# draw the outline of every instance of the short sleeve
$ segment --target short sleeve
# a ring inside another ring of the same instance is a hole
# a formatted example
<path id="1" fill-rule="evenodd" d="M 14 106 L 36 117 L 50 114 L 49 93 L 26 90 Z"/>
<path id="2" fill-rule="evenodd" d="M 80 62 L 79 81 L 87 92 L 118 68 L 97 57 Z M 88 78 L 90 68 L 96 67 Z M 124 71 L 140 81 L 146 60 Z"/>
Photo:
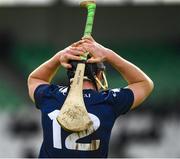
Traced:
<path id="1" fill-rule="evenodd" d="M 55 85 L 41 84 L 43 85 L 39 85 L 35 90 L 34 95 L 35 103 L 37 108 L 40 109 L 45 98 L 50 97 L 52 96 L 53 92 L 55 92 L 58 88 L 59 87 Z"/>
<path id="2" fill-rule="evenodd" d="M 134 101 L 134 95 L 131 89 L 127 88 L 119 88 L 115 89 L 111 89 L 108 94 L 107 99 L 107 100 L 112 106 L 115 111 L 116 116 L 118 117 L 119 115 L 127 113 L 130 109 Z"/>

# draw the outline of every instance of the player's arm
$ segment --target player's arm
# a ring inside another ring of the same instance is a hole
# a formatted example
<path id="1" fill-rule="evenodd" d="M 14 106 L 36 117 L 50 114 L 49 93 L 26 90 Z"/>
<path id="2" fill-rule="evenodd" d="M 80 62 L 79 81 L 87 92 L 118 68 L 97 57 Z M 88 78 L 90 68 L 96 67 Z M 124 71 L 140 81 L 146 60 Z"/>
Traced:
<path id="1" fill-rule="evenodd" d="M 71 65 L 67 62 L 70 60 L 80 60 L 79 54 L 80 55 L 82 55 L 84 51 L 84 50 L 74 47 L 78 42 L 73 45 L 70 46 L 54 55 L 54 56 L 47 61 L 42 64 L 37 68 L 29 75 L 27 83 L 28 83 L 28 89 L 30 98 L 34 101 L 34 92 L 37 87 L 42 84 L 50 84 L 51 81 L 55 75 L 59 67 L 62 66 L 66 68 L 71 68 Z"/>
<path id="2" fill-rule="evenodd" d="M 83 39 L 84 43 L 83 46 L 86 50 L 90 52 L 92 57 L 88 62 L 92 63 L 97 62 L 106 61 L 112 65 L 123 77 L 128 83 L 128 85 L 127 87 L 133 91 L 134 97 L 134 102 L 131 108 L 132 109 L 136 107 L 144 101 L 149 95 L 153 89 L 154 86 L 152 80 L 141 70 L 136 66 L 130 62 L 124 59 L 120 56 L 111 50 L 104 47 L 96 42 L 90 37 L 89 38 L 85 38 Z"/>
<path id="3" fill-rule="evenodd" d="M 111 50 L 108 50 L 105 58 L 107 62 L 111 64 L 123 77 L 128 83 L 128 85 L 127 87 L 133 91 L 134 97 L 134 101 L 132 106 L 131 109 L 135 108 L 139 105 L 149 96 L 153 89 L 154 85 L 151 79 L 139 68 L 130 62 L 124 59 Z"/>

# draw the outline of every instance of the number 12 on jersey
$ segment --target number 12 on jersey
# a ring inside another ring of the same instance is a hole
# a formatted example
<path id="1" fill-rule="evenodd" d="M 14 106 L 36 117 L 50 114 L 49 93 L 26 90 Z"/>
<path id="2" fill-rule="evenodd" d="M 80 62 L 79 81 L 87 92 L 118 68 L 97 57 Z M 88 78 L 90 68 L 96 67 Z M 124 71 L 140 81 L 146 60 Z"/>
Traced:
<path id="1" fill-rule="evenodd" d="M 53 136 L 53 144 L 54 148 L 61 149 L 62 149 L 62 142 L 66 142 L 65 143 L 65 147 L 68 149 L 72 150 L 87 151 L 93 151 L 98 149 L 100 145 L 100 140 L 92 140 L 91 143 L 78 143 L 76 142 L 77 140 L 88 136 L 96 131 L 100 126 L 100 121 L 98 117 L 94 115 L 89 113 L 89 115 L 91 119 L 93 122 L 93 127 L 90 128 L 86 131 L 79 132 L 77 133 L 73 133 L 66 137 L 63 141 L 61 135 L 61 126 L 58 124 L 57 119 L 56 119 L 59 114 L 59 110 L 56 110 L 48 114 L 49 118 L 52 120 Z"/>

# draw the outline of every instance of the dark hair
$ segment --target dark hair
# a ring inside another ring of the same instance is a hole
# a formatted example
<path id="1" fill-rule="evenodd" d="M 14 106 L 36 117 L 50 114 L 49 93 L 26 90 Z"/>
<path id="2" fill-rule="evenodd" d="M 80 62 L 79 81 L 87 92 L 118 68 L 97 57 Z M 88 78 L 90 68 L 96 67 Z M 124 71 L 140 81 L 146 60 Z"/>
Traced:
<path id="1" fill-rule="evenodd" d="M 92 81 L 92 82 L 95 86 L 97 90 L 97 88 L 96 81 L 94 77 L 99 71 L 104 71 L 105 69 L 105 64 L 104 66 L 103 62 L 99 63 L 85 63 L 85 71 L 84 76 L 87 76 L 90 81 Z M 74 77 L 76 69 L 78 63 L 85 62 L 83 61 L 77 61 L 73 60 L 69 62 L 72 66 L 72 68 L 67 70 L 67 75 L 70 82 L 70 79 Z"/>

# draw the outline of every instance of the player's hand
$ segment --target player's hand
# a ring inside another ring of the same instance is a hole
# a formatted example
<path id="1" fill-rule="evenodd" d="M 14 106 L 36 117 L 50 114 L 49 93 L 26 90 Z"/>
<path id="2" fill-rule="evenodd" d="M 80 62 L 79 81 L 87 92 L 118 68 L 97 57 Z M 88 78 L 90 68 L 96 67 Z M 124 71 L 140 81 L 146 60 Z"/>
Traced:
<path id="1" fill-rule="evenodd" d="M 77 61 L 81 60 L 80 56 L 82 56 L 84 54 L 85 50 L 84 48 L 83 50 L 83 48 L 79 46 L 81 42 L 79 42 L 81 41 L 77 42 L 68 47 L 61 51 L 57 53 L 58 58 L 61 65 L 67 69 L 71 68 L 72 67 L 70 63 L 69 65 L 69 60 L 79 60 Z M 77 47 L 78 46 L 80 47 Z"/>
<path id="2" fill-rule="evenodd" d="M 106 59 L 107 52 L 110 50 L 106 48 L 95 41 L 91 36 L 86 36 L 88 37 L 83 37 L 82 40 L 82 44 L 79 45 L 82 47 L 90 54 L 91 58 L 87 60 L 87 63 L 96 63 L 105 61 Z"/>

